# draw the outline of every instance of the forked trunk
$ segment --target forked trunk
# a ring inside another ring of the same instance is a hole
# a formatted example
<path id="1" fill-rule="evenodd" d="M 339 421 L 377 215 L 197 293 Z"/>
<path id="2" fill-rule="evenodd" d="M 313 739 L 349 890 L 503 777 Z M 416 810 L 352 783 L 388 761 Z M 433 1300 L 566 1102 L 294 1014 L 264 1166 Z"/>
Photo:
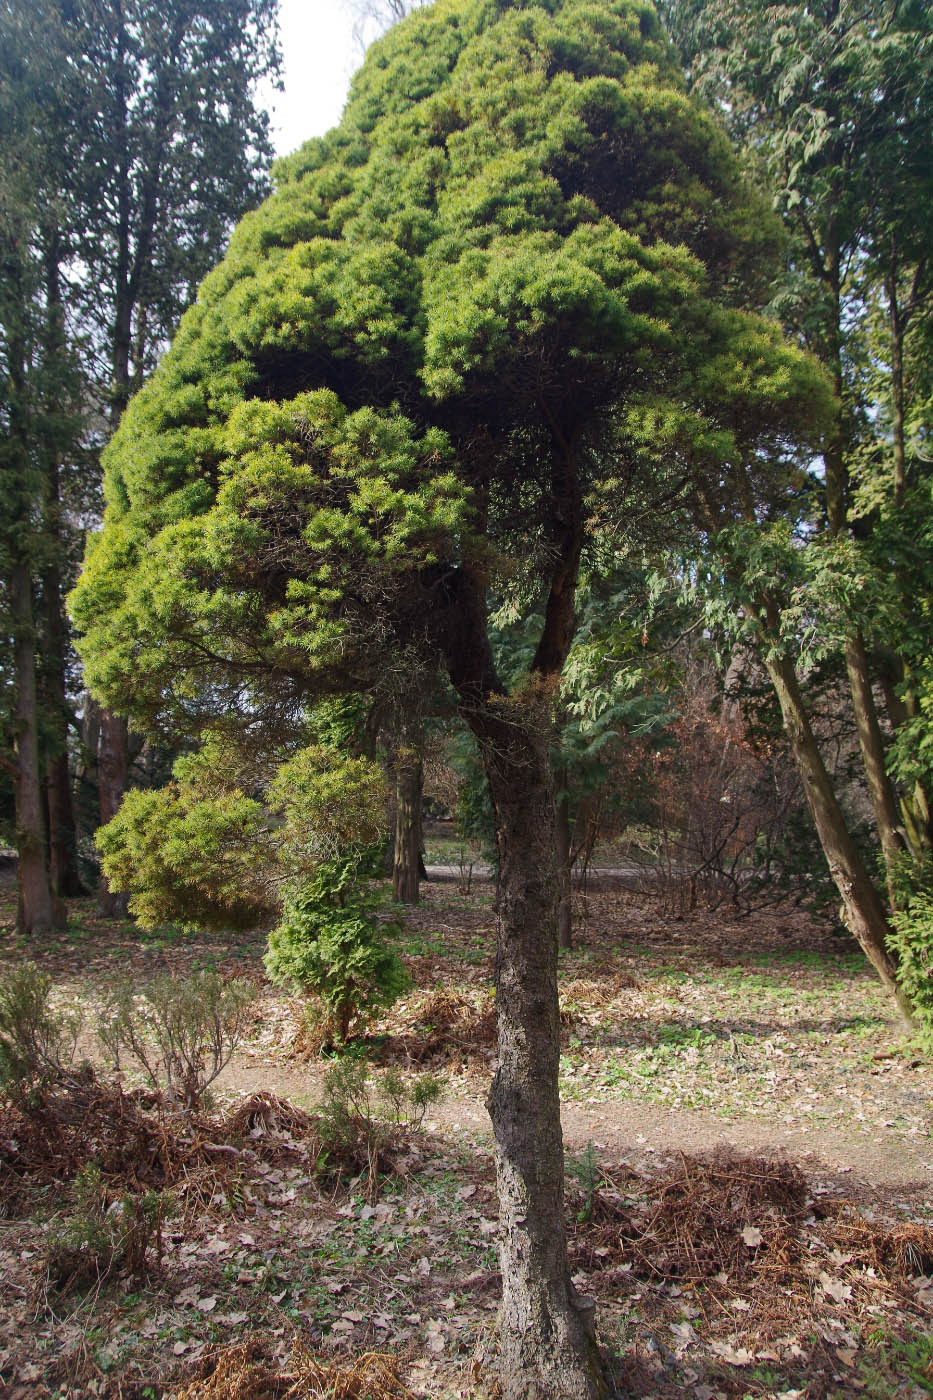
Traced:
<path id="1" fill-rule="evenodd" d="M 475 723 L 496 818 L 499 858 L 498 939 L 495 977 L 499 1060 L 487 1102 L 495 1135 L 501 1237 L 500 1250 L 503 1283 L 501 1379 L 505 1400 L 595 1400 L 609 1393 L 595 1339 L 593 1304 L 579 1298 L 571 1281 L 567 1257 L 563 1194 L 563 1151 L 558 1092 L 559 1024 L 557 976 L 557 884 L 555 854 L 555 807 L 544 733 L 516 723 L 512 720 L 483 735 Z"/>
<path id="2" fill-rule="evenodd" d="M 793 665 L 787 657 L 772 655 L 764 660 L 780 704 L 785 726 L 802 779 L 807 800 L 830 871 L 845 907 L 847 925 L 884 984 L 895 998 L 905 1022 L 912 1024 L 912 1010 L 896 979 L 896 966 L 886 947 L 889 929 L 883 905 L 848 830 L 808 719 Z"/>

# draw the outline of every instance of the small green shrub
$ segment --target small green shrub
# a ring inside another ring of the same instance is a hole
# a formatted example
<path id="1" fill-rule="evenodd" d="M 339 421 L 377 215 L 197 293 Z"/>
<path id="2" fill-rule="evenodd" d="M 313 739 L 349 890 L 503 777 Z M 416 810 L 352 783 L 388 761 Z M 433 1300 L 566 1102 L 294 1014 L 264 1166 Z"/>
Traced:
<path id="1" fill-rule="evenodd" d="M 19 1104 L 24 1105 L 38 1093 L 51 1086 L 71 1084 L 81 1077 L 81 1070 L 75 1067 L 76 1045 L 83 1019 L 79 1009 L 55 1010 L 50 1006 L 51 978 L 40 972 L 34 963 L 26 962 L 12 970 L 0 980 L 0 1091 Z"/>
<path id="2" fill-rule="evenodd" d="M 344 1175 L 361 1173 L 366 1175 L 370 1193 L 374 1195 L 379 1166 L 385 1166 L 401 1127 L 420 1127 L 428 1108 L 442 1095 L 445 1081 L 432 1074 L 425 1074 L 408 1081 L 396 1070 L 390 1068 L 377 1077 L 371 1077 L 365 1060 L 345 1058 L 334 1064 L 324 1078 L 323 1099 L 317 1110 L 320 1145 L 317 1169 L 323 1174 Z"/>
<path id="3" fill-rule="evenodd" d="M 51 1233 L 48 1244 L 47 1264 L 50 1280 L 64 1292 L 77 1287 L 91 1286 L 118 1272 L 127 1273 L 132 1279 L 142 1279 L 147 1275 L 149 1250 L 154 1245 L 158 1261 L 162 1253 L 162 1228 L 165 1212 L 162 1194 L 152 1190 L 127 1194 L 110 1202 L 98 1165 L 92 1163 L 77 1174 L 73 1185 L 74 1209 L 62 1227 Z"/>
<path id="4" fill-rule="evenodd" d="M 565 1163 L 566 1175 L 576 1182 L 581 1191 L 583 1200 L 576 1217 L 579 1223 L 588 1223 L 592 1217 L 594 1204 L 602 1175 L 594 1145 L 590 1140 L 578 1157 L 567 1155 Z"/>
<path id="5" fill-rule="evenodd" d="M 128 1052 L 142 1068 L 155 1088 L 165 1088 L 170 1098 L 191 1110 L 201 1106 L 208 1086 L 224 1070 L 245 1030 L 246 1013 L 256 994 L 253 984 L 243 979 L 225 980 L 217 972 L 203 971 L 184 978 L 165 977 L 154 980 L 137 993 L 129 981 L 118 984 L 100 1012 L 97 1032 L 119 1068 L 121 1052 Z"/>
<path id="6" fill-rule="evenodd" d="M 912 1006 L 917 1026 L 917 1037 L 926 1052 L 933 1053 L 933 892 L 926 888 L 910 894 L 904 907 L 893 915 L 888 945 L 896 959 L 898 981 Z"/>
<path id="7" fill-rule="evenodd" d="M 282 921 L 270 934 L 264 963 L 271 980 L 320 997 L 324 1004 L 332 1034 L 341 1045 L 347 1042 L 352 1027 L 364 1025 L 378 1009 L 393 1004 L 410 983 L 401 959 L 387 941 L 387 934 L 400 935 L 400 925 L 381 921 L 375 913 L 381 899 L 367 891 L 360 878 L 358 857 L 346 857 L 321 864 L 313 879 L 286 906 Z"/>

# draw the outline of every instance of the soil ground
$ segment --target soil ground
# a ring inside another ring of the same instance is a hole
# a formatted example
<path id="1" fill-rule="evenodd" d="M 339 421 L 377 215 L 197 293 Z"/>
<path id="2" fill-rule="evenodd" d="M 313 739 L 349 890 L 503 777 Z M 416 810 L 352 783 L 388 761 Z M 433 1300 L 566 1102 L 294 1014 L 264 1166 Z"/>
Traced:
<path id="1" fill-rule="evenodd" d="M 903 1039 L 887 999 L 856 948 L 797 908 L 782 908 L 739 919 L 721 911 L 670 918 L 657 898 L 606 882 L 578 903 L 574 950 L 561 958 L 562 1081 L 572 1255 L 579 1288 L 594 1295 L 621 1395 L 875 1398 L 933 1396 L 933 1071 Z M 160 1182 L 166 1207 L 162 1254 L 133 1279 L 119 1261 L 68 1289 L 55 1271 L 57 1242 L 74 1230 L 78 1130 L 70 1120 L 62 1130 L 74 1150 L 27 1172 L 23 1125 L 10 1110 L 0 1121 L 0 1160 L 19 1172 L 20 1198 L 0 1213 L 0 1393 L 14 1397 L 257 1397 L 284 1393 L 330 1395 L 367 1353 L 391 1355 L 398 1379 L 362 1380 L 353 1395 L 484 1396 L 494 1393 L 496 1299 L 495 1200 L 489 1121 L 482 1103 L 494 1055 L 491 986 L 494 923 L 492 886 L 476 878 L 467 892 L 450 878 L 425 885 L 423 903 L 406 914 L 401 950 L 412 977 L 411 991 L 368 1035 L 365 1046 L 375 1080 L 389 1066 L 411 1078 L 428 1071 L 444 1076 L 446 1089 L 419 1129 L 393 1130 L 378 1184 L 361 1169 L 323 1166 L 316 1111 L 332 1061 L 301 1052 L 303 1004 L 263 982 L 260 935 L 194 936 L 98 920 L 89 901 L 74 902 L 66 935 L 37 942 L 13 934 L 11 900 L 0 911 L 0 970 L 28 957 L 53 976 L 56 999 L 92 1009 L 120 973 L 138 980 L 210 968 L 250 976 L 259 988 L 245 1038 L 217 1085 L 218 1105 L 194 1128 L 161 1119 Z M 112 1213 L 148 1182 L 145 1170 L 116 1159 L 86 1109 L 84 1159 L 103 1163 L 101 1192 Z M 157 1141 L 127 1109 L 139 1141 Z M 81 1046 L 100 1057 L 89 1030 Z"/>

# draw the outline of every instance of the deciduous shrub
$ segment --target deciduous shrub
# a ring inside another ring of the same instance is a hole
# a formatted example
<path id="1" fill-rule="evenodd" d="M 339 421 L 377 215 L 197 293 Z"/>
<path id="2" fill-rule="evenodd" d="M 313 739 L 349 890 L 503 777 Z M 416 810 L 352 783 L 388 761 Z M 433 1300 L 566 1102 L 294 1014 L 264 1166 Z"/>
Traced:
<path id="1" fill-rule="evenodd" d="M 320 1138 L 319 1170 L 325 1174 L 366 1173 L 370 1195 L 374 1195 L 379 1168 L 391 1166 L 391 1152 L 400 1126 L 419 1127 L 429 1106 L 440 1098 L 445 1082 L 434 1074 L 423 1074 L 408 1082 L 398 1071 L 390 1069 L 373 1078 L 364 1060 L 343 1058 L 331 1067 L 324 1079 L 324 1097 L 318 1108 L 318 1130 Z"/>
<path id="2" fill-rule="evenodd" d="M 185 978 L 164 977 L 156 979 L 137 992 L 129 981 L 118 984 L 99 1015 L 98 1034 L 117 1065 L 124 1050 L 133 1057 L 156 1088 L 165 1087 L 170 1097 L 190 1110 L 202 1104 L 206 1090 L 228 1063 L 242 1035 L 247 1008 L 255 997 L 255 987 L 245 979 L 225 980 L 217 973 L 204 971 Z"/>
<path id="3" fill-rule="evenodd" d="M 14 968 L 0 980 L 0 1091 L 19 1104 L 25 1104 L 37 1092 L 52 1085 L 67 1084 L 81 1075 L 81 1069 L 76 1067 L 76 1045 L 82 1022 L 80 1008 L 56 1010 L 50 1004 L 51 977 L 40 972 L 34 963 L 26 962 Z"/>
<path id="4" fill-rule="evenodd" d="M 369 892 L 361 880 L 359 858 L 348 856 L 323 863 L 309 882 L 287 903 L 283 920 L 270 934 L 264 964 L 271 979 L 320 998 L 325 1008 L 330 1031 L 340 1044 L 346 1042 L 353 1027 L 363 1025 L 377 1009 L 391 1005 L 408 986 L 408 976 L 400 959 L 388 941 L 388 935 L 400 933 L 399 924 L 382 921 L 375 912 L 381 901 L 379 896 Z"/>

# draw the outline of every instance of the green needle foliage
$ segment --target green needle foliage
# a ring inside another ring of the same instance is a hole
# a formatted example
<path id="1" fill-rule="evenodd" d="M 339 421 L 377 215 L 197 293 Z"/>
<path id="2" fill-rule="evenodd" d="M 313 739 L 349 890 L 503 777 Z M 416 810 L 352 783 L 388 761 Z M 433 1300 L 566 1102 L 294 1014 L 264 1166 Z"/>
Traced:
<path id="1" fill-rule="evenodd" d="M 399 924 L 382 922 L 376 913 L 380 897 L 367 892 L 360 879 L 359 860 L 345 858 L 322 863 L 313 878 L 286 905 L 283 920 L 270 934 L 264 967 L 272 980 L 318 996 L 326 1008 L 329 1028 L 339 1044 L 345 1044 L 355 1023 L 362 1025 L 380 1008 L 389 1006 L 407 989 L 410 980 L 398 954 L 391 948 L 387 936 L 401 934 Z"/>
<path id="2" fill-rule="evenodd" d="M 73 605 L 91 688 L 143 723 L 193 727 L 225 708 L 261 705 L 285 685 L 374 686 L 387 648 L 424 640 L 448 570 L 468 560 L 507 586 L 520 569 L 547 578 L 555 544 L 549 515 L 554 433 L 573 436 L 593 514 L 622 489 L 621 465 L 660 446 L 667 473 L 696 461 L 718 478 L 790 417 L 800 427 L 826 404 L 823 387 L 804 358 L 783 347 L 774 326 L 733 309 L 775 233 L 763 207 L 747 192 L 714 121 L 684 95 L 652 11 L 627 0 L 528 6 L 446 0 L 408 19 L 375 47 L 356 80 L 342 125 L 279 164 L 276 194 L 237 229 L 227 258 L 207 280 L 153 381 L 135 400 L 107 455 L 106 527 L 93 543 Z"/>

